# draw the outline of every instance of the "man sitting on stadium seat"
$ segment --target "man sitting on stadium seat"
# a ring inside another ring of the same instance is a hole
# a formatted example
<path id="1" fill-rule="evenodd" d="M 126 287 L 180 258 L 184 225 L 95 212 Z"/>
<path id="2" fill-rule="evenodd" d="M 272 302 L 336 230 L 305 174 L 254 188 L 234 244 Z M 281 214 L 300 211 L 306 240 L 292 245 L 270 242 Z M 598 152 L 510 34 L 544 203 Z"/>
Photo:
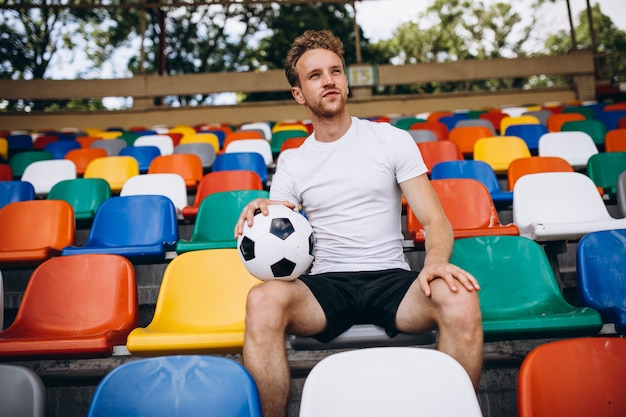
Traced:
<path id="1" fill-rule="evenodd" d="M 281 160 L 271 186 L 270 199 L 253 200 L 244 209 L 234 230 L 236 238 L 242 233 L 244 223 L 251 225 L 256 209 L 267 215 L 269 204 L 283 204 L 291 208 L 302 206 L 314 230 L 317 242 L 315 260 L 310 273 L 292 281 L 272 280 L 253 288 L 248 295 L 243 360 L 258 385 L 264 417 L 284 416 L 289 396 L 290 378 L 284 339 L 285 333 L 316 337 L 319 341 L 329 341 L 353 325 L 359 323 L 372 323 L 384 327 L 389 335 L 425 332 L 437 328 L 439 333 L 438 349 L 457 359 L 466 370 L 477 389 L 481 371 L 483 338 L 477 280 L 467 272 L 449 263 L 453 245 L 452 229 L 428 180 L 426 167 L 410 134 L 387 124 L 370 122 L 350 116 L 347 107 L 348 88 L 342 42 L 328 31 L 308 31 L 295 40 L 287 57 L 286 73 L 294 99 L 306 108 L 314 127 L 314 133 L 295 151 Z M 410 270 L 403 253 L 400 215 L 402 193 L 426 230 L 426 255 L 423 268 L 419 273 Z"/>

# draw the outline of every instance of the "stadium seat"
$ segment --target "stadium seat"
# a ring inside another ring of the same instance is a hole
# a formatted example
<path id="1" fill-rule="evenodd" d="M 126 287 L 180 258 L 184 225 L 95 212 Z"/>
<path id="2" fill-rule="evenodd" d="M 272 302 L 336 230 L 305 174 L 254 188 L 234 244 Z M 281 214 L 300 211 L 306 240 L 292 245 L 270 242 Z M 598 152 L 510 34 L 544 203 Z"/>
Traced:
<path id="1" fill-rule="evenodd" d="M 513 190 L 518 179 L 524 175 L 545 172 L 574 172 L 573 168 L 565 159 L 554 156 L 530 156 L 532 157 L 521 158 L 513 160 L 509 166 L 507 177 L 508 177 L 508 186 L 509 190 Z"/>
<path id="2" fill-rule="evenodd" d="M 12 169 L 9 164 L 0 163 L 0 181 L 9 181 L 13 180 L 13 173 Z"/>
<path id="3" fill-rule="evenodd" d="M 272 134 L 271 123 L 267 122 L 251 122 L 249 123 L 245 123 L 240 126 L 238 130 L 245 131 L 251 130 L 253 131 L 257 130 L 262 132 L 265 140 L 269 142 L 271 140 Z"/>
<path id="4" fill-rule="evenodd" d="M 595 231 L 613 229 L 626 227 L 626 219 L 616 219 L 611 216 L 596 186 L 590 178 L 583 174 L 575 172 L 549 172 L 526 175 L 517 180 L 514 188 L 513 215 L 514 222 L 519 228 L 521 235 L 537 241 L 551 241 L 574 240 L 580 239 L 584 234 Z"/>
<path id="5" fill-rule="evenodd" d="M 499 136 L 497 137 L 483 138 L 478 140 L 475 144 L 473 154 L 473 159 L 485 162 L 490 165 L 497 175 L 506 174 L 509 166 L 513 160 L 531 156 L 529 148 L 524 140 L 518 137 L 512 136 Z"/>
<path id="6" fill-rule="evenodd" d="M 175 207 L 178 219 L 183 219 L 182 212 L 183 208 L 187 206 L 187 190 L 184 179 L 180 175 L 171 173 L 160 173 L 158 174 L 145 174 L 132 177 L 126 181 L 120 193 L 120 196 L 142 195 L 161 195 L 169 198 Z"/>
<path id="7" fill-rule="evenodd" d="M 618 209 L 622 216 L 622 217 L 626 217 L 626 173 L 621 173 L 618 179 L 616 189 L 616 196 Z"/>
<path id="8" fill-rule="evenodd" d="M 123 197 L 119 196 L 108 198 L 99 207 L 94 218 L 87 241 L 83 246 L 68 246 L 63 249 L 62 255 L 91 254 L 105 253 L 125 256 L 135 262 L 147 263 L 163 261 L 170 251 L 174 249 L 178 236 L 176 210 L 170 199 L 161 195 L 135 195 Z"/>
<path id="9" fill-rule="evenodd" d="M 626 289 L 626 229 L 617 229 L 589 233 L 582 237 L 577 246 L 576 268 L 578 296 L 580 305 L 592 307 L 600 313 L 605 323 L 613 323 L 618 334 L 626 335 L 626 300 L 624 296 Z"/>
<path id="10" fill-rule="evenodd" d="M 389 123 L 403 130 L 409 130 L 411 125 L 415 124 L 413 123 L 425 122 L 426 120 L 412 116 L 398 116 L 400 117 L 391 118 Z"/>
<path id="11" fill-rule="evenodd" d="M 609 106 L 605 106 L 605 111 L 599 112 L 596 115 L 596 119 L 602 122 L 605 126 L 608 131 L 620 128 L 619 127 L 620 120 L 626 117 L 626 109 L 617 110 L 609 110 L 610 108 Z"/>
<path id="12" fill-rule="evenodd" d="M 207 249 L 226 248 L 236 248 L 236 241 L 234 234 L 234 228 L 245 205 L 257 198 L 269 198 L 269 193 L 265 190 L 238 190 L 234 191 L 217 192 L 207 195 L 200 203 L 191 238 L 190 240 L 180 239 L 176 245 L 176 251 L 179 255 L 185 252 Z"/>
<path id="13" fill-rule="evenodd" d="M 95 141 L 91 143 L 90 148 L 101 148 L 106 150 L 108 156 L 118 156 L 121 149 L 127 146 L 127 142 L 123 139 L 116 138 L 114 139 L 100 139 Z"/>
<path id="14" fill-rule="evenodd" d="M 454 113 L 450 111 L 446 110 L 440 110 L 436 111 L 429 112 L 426 118 L 428 123 L 429 122 L 438 122 L 441 117 L 454 115 Z"/>
<path id="15" fill-rule="evenodd" d="M 144 145 L 146 146 L 127 146 L 121 149 L 119 153 L 120 156 L 130 156 L 136 159 L 139 166 L 139 171 L 141 175 L 147 173 L 151 163 L 153 159 L 161 155 L 158 146 Z"/>
<path id="16" fill-rule="evenodd" d="M 183 354 L 198 354 L 240 352 L 243 346 L 245 308 L 248 290 L 261 282 L 249 273 L 240 259 L 238 249 L 216 249 L 188 252 L 174 258 L 167 266 L 163 276 L 152 321 L 146 328 L 140 327 L 132 331 L 128 337 L 127 348 L 134 356 L 145 356 Z"/>
<path id="17" fill-rule="evenodd" d="M 551 111 L 546 109 L 543 109 L 539 110 L 530 110 L 523 113 L 521 114 L 524 115 L 529 115 L 533 116 L 537 118 L 541 124 L 547 127 L 547 123 L 548 117 L 552 115 L 554 113 Z"/>
<path id="18" fill-rule="evenodd" d="M 0 330 L 1 332 L 4 328 L 4 286 L 2 274 L 2 272 L 0 269 Z"/>
<path id="19" fill-rule="evenodd" d="M 62 200 L 67 202 L 72 206 L 75 218 L 78 223 L 85 222 L 90 222 L 94 217 L 97 210 L 104 201 L 111 197 L 111 192 L 107 181 L 99 178 L 78 178 L 74 179 L 61 181 L 53 186 L 47 196 L 48 200 Z"/>
<path id="20" fill-rule="evenodd" d="M 28 151 L 33 149 L 33 140 L 30 134 L 12 134 L 6 136 L 8 147 L 9 159 L 13 155 L 19 152 Z"/>
<path id="21" fill-rule="evenodd" d="M 8 143 L 6 139 L 2 137 L 0 137 L 0 158 L 6 161 L 8 161 L 9 157 L 8 150 Z"/>
<path id="22" fill-rule="evenodd" d="M 33 142 L 33 149 L 36 150 L 44 150 L 45 146 L 50 143 L 59 141 L 59 139 L 58 135 L 50 133 L 50 134 L 46 133 L 44 134 L 38 134 L 35 138 Z"/>
<path id="23" fill-rule="evenodd" d="M 604 148 L 606 152 L 626 152 L 626 129 L 616 129 L 614 130 L 608 131 L 605 137 L 605 148 Z"/>
<path id="24" fill-rule="evenodd" d="M 595 154 L 590 157 L 587 164 L 586 175 L 589 176 L 598 187 L 602 188 L 605 199 L 611 202 L 615 201 L 616 195 L 617 180 L 620 174 L 626 170 L 626 152 L 604 152 Z"/>
<path id="25" fill-rule="evenodd" d="M 353 350 L 331 354 L 317 363 L 306 377 L 302 392 L 299 417 L 333 417 L 356 416 L 362 417 L 395 416 L 416 416 L 443 417 L 456 416 L 477 417 L 482 415 L 478 400 L 468 374 L 458 362 L 448 355 L 433 349 L 405 347 L 384 347 Z"/>
<path id="26" fill-rule="evenodd" d="M 281 152 L 282 152 L 287 149 L 294 149 L 299 147 L 306 141 L 306 137 L 301 137 L 297 138 L 289 138 L 284 141 L 281 146 L 280 151 Z"/>
<path id="27" fill-rule="evenodd" d="M 501 122 L 503 118 L 508 117 L 508 115 L 500 111 L 490 111 L 479 115 L 479 119 L 483 119 L 488 120 L 491 122 L 494 127 L 496 131 L 496 134 L 500 134 L 500 128 Z"/>
<path id="28" fill-rule="evenodd" d="M 132 264 L 122 257 L 110 255 L 82 255 L 69 257 L 56 257 L 43 262 L 30 276 L 13 323 L 0 334 L 0 356 L 3 360 L 16 359 L 107 357 L 112 354 L 114 346 L 124 345 L 129 332 L 138 326 L 137 290 L 134 270 Z"/>
<path id="29" fill-rule="evenodd" d="M 176 145 L 174 149 L 180 145 L 199 144 L 206 144 L 210 145 L 214 150 L 214 154 L 217 154 L 220 150 L 220 142 L 219 137 L 216 133 L 206 132 L 199 132 L 192 135 L 188 135 L 181 139 L 178 145 Z"/>
<path id="30" fill-rule="evenodd" d="M 64 180 L 75 179 L 77 175 L 75 163 L 67 159 L 54 159 L 52 160 L 37 161 L 28 165 L 23 172 L 21 179 L 32 184 L 37 196 L 46 196 L 54 185 L 59 182 Z"/>
<path id="31" fill-rule="evenodd" d="M 424 142 L 416 143 L 421 153 L 423 159 L 429 171 L 429 175 L 432 169 L 437 163 L 445 161 L 458 161 L 465 160 L 458 146 L 454 143 L 448 140 L 439 140 L 435 142 Z"/>
<path id="32" fill-rule="evenodd" d="M 261 154 L 267 167 L 273 164 L 274 160 L 271 148 L 270 143 L 264 139 L 243 139 L 231 142 L 227 145 L 224 151 L 225 153 L 244 152 L 255 152 Z"/>
<path id="33" fill-rule="evenodd" d="M 545 134 L 539 138 L 538 156 L 555 156 L 565 159 L 576 171 L 586 167 L 588 159 L 593 155 L 598 153 L 598 149 L 589 135 L 583 132 L 556 132 Z"/>
<path id="34" fill-rule="evenodd" d="M 579 113 L 557 113 L 548 117 L 547 126 L 549 132 L 557 132 L 561 131 L 562 125 L 567 122 L 571 121 L 582 120 L 586 120 L 585 116 Z"/>
<path id="35" fill-rule="evenodd" d="M 185 219 L 195 221 L 200 204 L 205 197 L 211 194 L 218 192 L 242 190 L 263 190 L 263 185 L 258 174 L 252 171 L 240 170 L 224 171 L 211 172 L 203 176 L 197 188 L 192 206 L 183 207 L 182 214 Z"/>
<path id="36" fill-rule="evenodd" d="M 71 150 L 65 155 L 65 159 L 72 161 L 76 167 L 76 173 L 79 178 L 83 176 L 87 166 L 94 159 L 108 156 L 106 150 L 102 148 L 83 148 Z"/>
<path id="37" fill-rule="evenodd" d="M 194 154 L 170 154 L 156 157 L 152 162 L 148 170 L 148 174 L 165 173 L 172 173 L 180 175 L 183 179 L 188 190 L 195 190 L 203 175 L 203 170 L 201 158 Z"/>
<path id="38" fill-rule="evenodd" d="M 9 364 L 0 364 L 0 412 L 2 416 L 27 417 L 46 417 L 46 389 L 40 377 L 32 370 L 21 365 Z"/>
<path id="39" fill-rule="evenodd" d="M 489 136 L 496 136 L 496 130 L 490 120 L 474 118 L 469 118 L 467 119 L 458 121 L 455 127 L 459 127 L 478 126 L 485 127 L 489 129 L 491 133 Z"/>
<path id="40" fill-rule="evenodd" d="M 201 143 L 188 142 L 177 145 L 174 149 L 174 154 L 192 154 L 196 155 L 200 158 L 202 167 L 204 172 L 208 171 L 212 166 L 217 154 L 214 145 L 209 143 Z M 215 140 L 217 141 L 217 137 Z"/>
<path id="41" fill-rule="evenodd" d="M 506 205 L 507 206 L 512 204 L 513 196 L 513 192 L 501 189 L 498 178 L 490 165 L 482 161 L 472 160 L 465 160 L 463 161 L 446 161 L 436 164 L 431 171 L 430 179 L 435 180 L 441 179 L 464 178 L 474 179 L 481 182 L 488 190 L 494 203 L 498 206 Z"/>
<path id="42" fill-rule="evenodd" d="M 70 150 L 81 149 L 81 144 L 73 140 L 65 140 L 61 141 L 56 141 L 48 143 L 44 148 L 44 150 L 50 152 L 54 159 L 63 159 Z"/>
<path id="43" fill-rule="evenodd" d="M 109 372 L 98 385 L 91 400 L 87 417 L 141 416 L 230 417 L 261 417 L 260 402 L 256 385 L 250 374 L 242 365 L 230 358 L 210 356 L 188 355 L 186 356 L 168 356 L 142 359 L 126 363 Z"/>
<path id="44" fill-rule="evenodd" d="M 466 178 L 459 179 L 446 179 L 432 180 L 431 183 L 438 197 L 443 209 L 451 224 L 455 239 L 471 236 L 500 235 L 519 235 L 519 231 L 516 225 L 512 224 L 505 225 L 501 224 L 494 204 L 487 189 L 480 181 Z M 406 215 L 407 231 L 416 247 L 423 248 L 425 243 L 425 230 L 412 211 L 408 206 Z"/>
<path id="45" fill-rule="evenodd" d="M 447 126 L 443 123 L 438 121 L 429 121 L 425 122 L 420 122 L 412 124 L 409 130 L 428 130 L 432 132 L 436 135 L 438 141 L 445 141 L 449 139 L 449 130 Z"/>
<path id="46" fill-rule="evenodd" d="M 491 129 L 483 126 L 467 126 L 463 127 L 456 127 L 450 130 L 449 137 L 450 141 L 457 144 L 464 156 L 469 157 L 473 156 L 474 145 L 478 139 L 489 137 L 493 137 L 494 135 Z"/>
<path id="47" fill-rule="evenodd" d="M 6 205 L 0 211 L 0 266 L 29 266 L 36 265 L 51 257 L 60 255 L 63 248 L 74 243 L 75 231 L 75 225 L 73 209 L 67 202 L 55 200 L 33 200 L 16 202 Z"/>
<path id="48" fill-rule="evenodd" d="M 248 170 L 256 172 L 259 176 L 264 186 L 267 184 L 268 176 L 267 167 L 262 156 L 254 152 L 238 152 L 236 153 L 225 153 L 217 155 L 212 168 L 213 172 L 228 170 Z"/>
<path id="49" fill-rule="evenodd" d="M 526 106 L 521 106 L 505 105 L 500 108 L 501 112 L 505 114 L 509 117 L 521 117 L 524 113 L 528 111 L 528 107 Z M 501 131 L 505 131 L 503 130 L 501 126 Z"/>
<path id="50" fill-rule="evenodd" d="M 426 129 L 412 129 L 407 131 L 416 143 L 425 142 L 432 142 L 437 141 L 437 136 L 433 131 Z"/>
<path id="51" fill-rule="evenodd" d="M 479 282 L 481 289 L 479 293 L 485 340 L 502 340 L 534 338 L 571 337 L 577 335 L 593 335 L 598 333 L 602 327 L 602 320 L 598 312 L 588 307 L 576 307 L 569 304 L 563 296 L 546 253 L 539 244 L 527 238 L 519 236 L 482 236 L 455 240 L 451 262 L 471 273 Z"/>
<path id="52" fill-rule="evenodd" d="M 540 123 L 539 119 L 531 115 L 520 115 L 516 116 L 508 116 L 502 119 L 500 123 L 500 130 L 505 136 L 508 127 L 515 125 L 541 124 Z"/>
<path id="53" fill-rule="evenodd" d="M 8 204 L 19 201 L 27 201 L 35 199 L 35 193 L 33 185 L 29 182 L 21 181 L 0 181 L 0 209 Z"/>
<path id="54" fill-rule="evenodd" d="M 546 343 L 535 348 L 526 357 L 522 363 L 518 376 L 517 415 L 521 417 L 549 417 L 556 416 L 583 417 L 591 416 L 618 417 L 626 415 L 626 396 L 624 396 L 624 383 L 626 376 L 626 339 L 606 337 L 577 338 Z"/>
<path id="55" fill-rule="evenodd" d="M 106 180 L 109 184 L 112 193 L 119 194 L 125 182 L 130 178 L 139 174 L 139 165 L 136 159 L 130 156 L 108 156 L 108 157 L 93 159 L 87 166 L 83 178 L 100 178 Z"/>
<path id="56" fill-rule="evenodd" d="M 542 124 L 515 124 L 507 127 L 507 129 L 504 133 L 505 136 L 516 136 L 522 138 L 527 145 L 532 154 L 538 154 L 538 146 L 540 137 L 548 132 L 547 127 Z"/>
<path id="57" fill-rule="evenodd" d="M 450 131 L 454 128 L 455 128 L 457 123 L 462 120 L 466 120 L 468 118 L 467 114 L 463 113 L 454 113 L 450 115 L 445 115 L 439 118 L 437 121 L 446 125 L 446 126 L 449 132 Z"/>
<path id="58" fill-rule="evenodd" d="M 277 131 L 272 134 L 272 138 L 270 142 L 270 146 L 274 156 L 277 156 L 281 149 L 283 142 L 288 139 L 293 138 L 305 138 L 309 136 L 308 133 L 305 129 L 297 129 L 293 129 L 281 130 Z"/>
<path id="59" fill-rule="evenodd" d="M 264 134 L 260 131 L 250 130 L 236 130 L 236 131 L 228 133 L 225 138 L 224 142 L 221 148 L 226 149 L 231 142 L 239 140 L 261 139 L 265 140 Z"/>
<path id="60" fill-rule="evenodd" d="M 594 106 L 590 105 L 573 105 L 569 106 L 565 106 L 562 110 L 561 113 L 565 114 L 570 113 L 577 113 L 581 114 L 588 120 L 595 119 L 596 115 L 596 111 Z"/>
<path id="61" fill-rule="evenodd" d="M 52 160 L 53 158 L 52 154 L 47 151 L 31 150 L 33 151 L 24 151 L 14 154 L 9 160 L 9 164 L 12 170 L 15 179 L 20 179 L 23 174 L 26 167 L 32 163 L 37 161 Z"/>
<path id="62" fill-rule="evenodd" d="M 172 138 L 170 136 L 166 135 L 151 134 L 138 137 L 132 145 L 137 147 L 142 146 L 154 146 L 158 147 L 162 156 L 171 155 L 173 152 L 174 146 Z"/>
<path id="63" fill-rule="evenodd" d="M 604 148 L 605 137 L 607 132 L 605 125 L 601 122 L 597 120 L 580 120 L 576 121 L 570 121 L 563 124 L 560 130 L 564 132 L 569 131 L 573 131 L 584 132 L 588 134 L 592 139 L 595 145 L 600 149 Z"/>

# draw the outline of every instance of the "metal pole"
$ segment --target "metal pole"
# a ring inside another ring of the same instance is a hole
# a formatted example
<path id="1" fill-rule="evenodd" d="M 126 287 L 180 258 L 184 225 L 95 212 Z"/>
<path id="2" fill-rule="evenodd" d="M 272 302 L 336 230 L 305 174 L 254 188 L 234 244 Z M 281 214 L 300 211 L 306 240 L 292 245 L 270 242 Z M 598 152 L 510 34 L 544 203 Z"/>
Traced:
<path id="1" fill-rule="evenodd" d="M 353 21 L 354 23 L 355 41 L 355 45 L 356 63 L 358 64 L 362 63 L 361 40 L 359 27 L 357 21 L 357 13 L 354 0 L 352 0 L 351 5 L 354 11 L 354 17 Z"/>
<path id="2" fill-rule="evenodd" d="M 577 48 L 577 44 L 575 32 L 575 28 L 573 23 L 571 9 L 570 0 L 566 0 L 567 7 L 568 11 L 568 15 L 570 26 L 570 34 L 572 45 L 572 50 L 576 50 Z"/>

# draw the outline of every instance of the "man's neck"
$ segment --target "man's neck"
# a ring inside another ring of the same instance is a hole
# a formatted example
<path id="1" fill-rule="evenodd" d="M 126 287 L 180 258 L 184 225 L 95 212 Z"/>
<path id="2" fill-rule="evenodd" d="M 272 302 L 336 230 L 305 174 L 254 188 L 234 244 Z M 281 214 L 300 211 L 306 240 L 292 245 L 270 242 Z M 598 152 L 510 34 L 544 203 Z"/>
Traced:
<path id="1" fill-rule="evenodd" d="M 346 111 L 341 113 L 341 114 L 331 118 L 318 116 L 311 119 L 314 129 L 316 140 L 322 142 L 332 142 L 337 140 L 345 134 L 352 124 L 352 119 L 348 112 Z"/>

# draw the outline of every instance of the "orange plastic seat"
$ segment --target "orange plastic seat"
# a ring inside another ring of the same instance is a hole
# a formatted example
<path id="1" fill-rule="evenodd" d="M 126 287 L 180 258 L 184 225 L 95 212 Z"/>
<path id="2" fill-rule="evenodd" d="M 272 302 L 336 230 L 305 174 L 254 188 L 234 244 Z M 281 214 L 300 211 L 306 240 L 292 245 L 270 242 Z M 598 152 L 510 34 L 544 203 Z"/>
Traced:
<path id="1" fill-rule="evenodd" d="M 423 142 L 417 143 L 418 148 L 419 148 L 425 163 L 429 171 L 438 163 L 443 161 L 464 160 L 463 156 L 457 144 L 447 140 L 442 141 L 428 142 Z"/>
<path id="2" fill-rule="evenodd" d="M 306 139 L 306 137 L 299 137 L 297 138 L 289 138 L 284 141 L 281 146 L 280 151 L 281 152 L 285 150 L 286 149 L 292 149 L 297 148 L 303 144 Z"/>
<path id="3" fill-rule="evenodd" d="M 606 133 L 604 146 L 606 152 L 622 152 L 626 151 L 626 128 L 611 130 Z"/>
<path id="4" fill-rule="evenodd" d="M 476 141 L 482 138 L 494 136 L 492 130 L 484 126 L 462 126 L 460 127 L 456 127 L 451 130 L 449 136 L 450 141 L 457 144 L 464 155 L 472 155 L 473 153 L 474 145 Z"/>
<path id="5" fill-rule="evenodd" d="M 226 149 L 229 144 L 233 141 L 244 139 L 244 140 L 255 139 L 266 139 L 261 131 L 251 130 L 239 130 L 227 134 L 225 138 L 224 143 L 221 149 Z"/>
<path id="6" fill-rule="evenodd" d="M 60 255 L 63 248 L 74 243 L 75 233 L 74 213 L 71 205 L 65 201 L 57 200 L 32 200 L 11 203 L 0 209 L 0 266 L 36 265 L 51 257 Z"/>
<path id="7" fill-rule="evenodd" d="M 563 158 L 550 156 L 533 156 L 529 157 L 514 159 L 509 166 L 508 173 L 507 172 L 509 188 L 512 191 L 517 180 L 524 175 L 545 172 L 574 172 L 574 168 Z"/>
<path id="8" fill-rule="evenodd" d="M 112 193 L 119 193 L 127 179 L 140 174 L 137 160 L 130 156 L 109 156 L 101 158 L 97 158 L 91 161 L 85 169 L 84 178 L 101 178 L 106 180 L 109 184 Z"/>
<path id="9" fill-rule="evenodd" d="M 519 417 L 551 417 L 555 416 L 584 417 L 592 416 L 619 417 L 626 415 L 626 397 L 623 392 L 626 378 L 626 338 L 598 337 L 596 338 L 578 338 L 552 342 L 541 345 L 530 352 L 523 361 L 518 377 L 518 390 L 517 405 Z"/>
<path id="10" fill-rule="evenodd" d="M 218 171 L 209 173 L 203 176 L 197 188 L 193 204 L 192 206 L 183 207 L 182 214 L 184 219 L 193 221 L 196 218 L 200 204 L 205 197 L 211 194 L 218 192 L 242 190 L 263 190 L 263 185 L 260 177 L 256 172 L 244 170 L 227 170 L 223 171 Z"/>
<path id="11" fill-rule="evenodd" d="M 203 175 L 203 171 L 202 162 L 199 156 L 195 154 L 172 154 L 170 155 L 161 155 L 153 159 L 148 170 L 148 174 L 163 173 L 172 173 L 179 174 L 185 180 L 185 184 L 188 190 L 196 188 Z"/>
<path id="12" fill-rule="evenodd" d="M 15 319 L 11 326 L 0 333 L 0 359 L 12 359 L 106 357 L 112 354 L 114 346 L 125 345 L 128 333 L 138 325 L 136 280 L 132 264 L 120 255 L 81 255 L 53 258 L 43 263 L 32 273 L 25 290 Z"/>
<path id="13" fill-rule="evenodd" d="M 466 237 L 494 235 L 519 235 L 519 231 L 516 225 L 512 224 L 506 225 L 501 224 L 494 204 L 488 190 L 480 181 L 472 179 L 442 179 L 430 181 L 438 197 L 444 211 L 450 222 L 453 229 L 455 239 Z M 407 206 L 407 230 L 416 247 L 423 247 L 425 242 L 425 230 L 411 209 Z"/>
<path id="14" fill-rule="evenodd" d="M 430 112 L 427 117 L 427 122 L 438 122 L 441 117 L 454 115 L 454 113 L 450 111 L 444 110 L 438 110 L 440 111 L 436 111 Z"/>
<path id="15" fill-rule="evenodd" d="M 482 138 L 475 143 L 473 156 L 475 160 L 479 160 L 488 163 L 497 174 L 507 173 L 510 163 L 517 158 L 522 158 L 531 156 L 528 146 L 524 140 L 515 136 L 497 136 L 499 137 Z"/>
<path id="16" fill-rule="evenodd" d="M 70 160 L 75 163 L 76 169 L 76 174 L 79 176 L 83 176 L 85 172 L 87 166 L 93 159 L 107 157 L 108 155 L 105 149 L 101 148 L 83 148 L 71 150 L 67 153 L 66 153 L 64 158 Z"/>
<path id="17" fill-rule="evenodd" d="M 447 126 L 443 123 L 438 121 L 428 121 L 426 122 L 419 122 L 415 123 L 410 126 L 409 130 L 428 130 L 432 132 L 436 135 L 438 141 L 443 141 L 449 139 L 449 130 Z"/>
<path id="18" fill-rule="evenodd" d="M 567 122 L 571 121 L 582 120 L 586 120 L 585 116 L 579 113 L 558 113 L 548 117 L 547 126 L 549 132 L 557 132 L 561 131 L 562 125 Z"/>

